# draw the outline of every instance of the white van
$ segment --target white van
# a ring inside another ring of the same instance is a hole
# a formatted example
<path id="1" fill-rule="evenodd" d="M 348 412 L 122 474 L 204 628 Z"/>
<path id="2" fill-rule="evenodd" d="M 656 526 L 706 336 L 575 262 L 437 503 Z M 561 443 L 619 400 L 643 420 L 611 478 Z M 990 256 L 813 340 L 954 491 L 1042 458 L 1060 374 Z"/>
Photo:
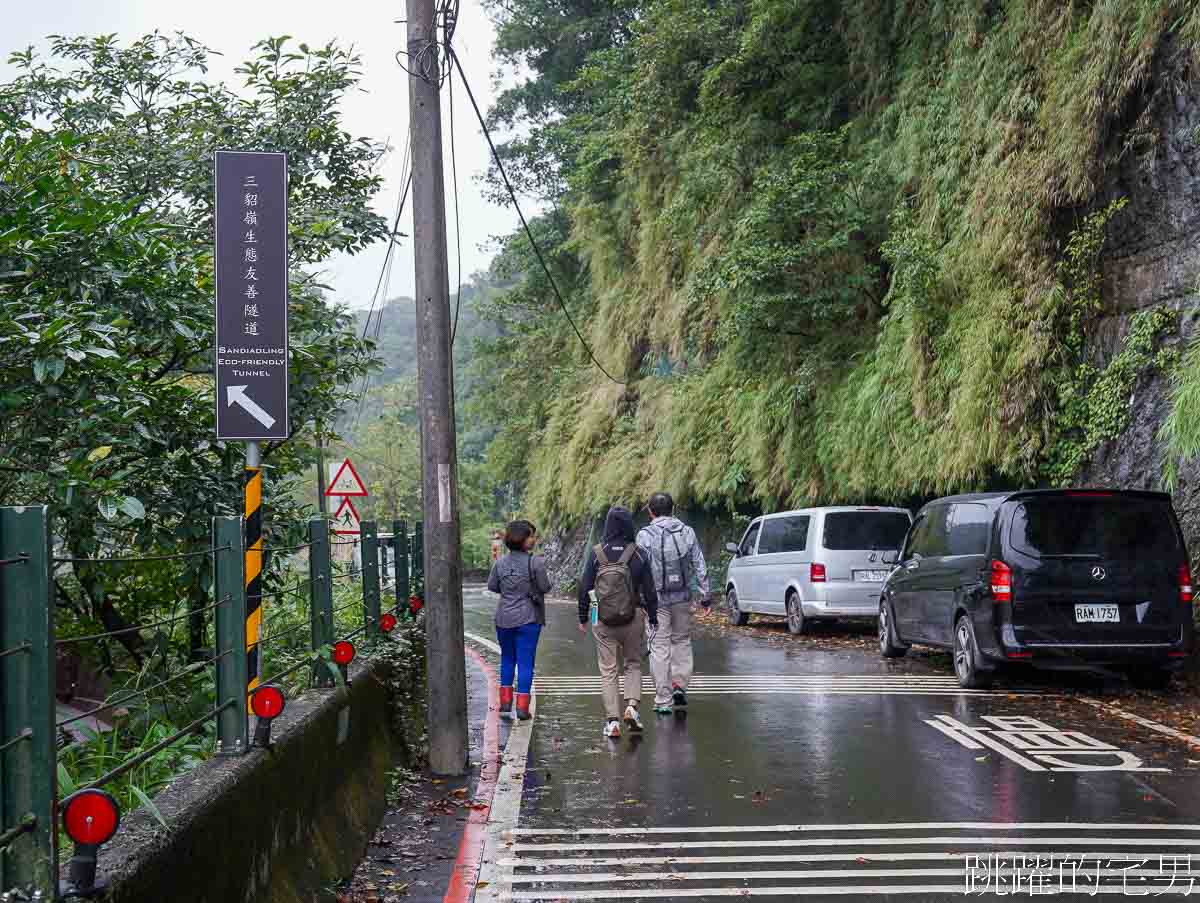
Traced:
<path id="1" fill-rule="evenodd" d="M 733 625 L 743 626 L 751 613 L 786 617 L 791 634 L 802 634 L 813 618 L 877 618 L 880 594 L 891 567 L 883 563 L 884 554 L 900 550 L 911 523 L 911 514 L 904 508 L 843 506 L 804 509 L 761 516 L 751 523 L 739 544 L 728 543 L 727 549 L 734 554 L 726 579 L 726 596 L 729 619 Z"/>

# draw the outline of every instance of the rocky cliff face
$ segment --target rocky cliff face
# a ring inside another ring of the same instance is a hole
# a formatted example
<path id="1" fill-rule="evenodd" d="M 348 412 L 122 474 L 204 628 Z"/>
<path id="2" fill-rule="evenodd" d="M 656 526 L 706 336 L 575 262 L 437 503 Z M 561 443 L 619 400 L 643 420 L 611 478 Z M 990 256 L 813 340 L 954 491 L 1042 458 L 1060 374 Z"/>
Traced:
<path id="1" fill-rule="evenodd" d="M 1128 126 L 1113 136 L 1123 150 L 1121 162 L 1104 191 L 1105 199 L 1128 198 L 1128 206 L 1110 223 L 1104 266 L 1104 309 L 1087 339 L 1088 355 L 1101 367 L 1122 351 L 1134 314 L 1165 305 L 1180 314 L 1175 330 L 1163 338 L 1164 345 L 1181 348 L 1193 339 L 1200 314 L 1200 76 L 1190 55 L 1168 46 L 1164 49 L 1153 82 L 1149 84 L 1139 109 L 1132 111 Z M 1169 375 L 1153 372 L 1138 379 L 1128 399 L 1130 422 L 1122 437 L 1102 444 L 1080 476 L 1080 483 L 1130 488 L 1161 489 L 1165 449 L 1158 432 L 1169 410 Z M 1193 552 L 1193 562 L 1200 559 L 1200 460 L 1183 465 L 1174 500 Z"/>

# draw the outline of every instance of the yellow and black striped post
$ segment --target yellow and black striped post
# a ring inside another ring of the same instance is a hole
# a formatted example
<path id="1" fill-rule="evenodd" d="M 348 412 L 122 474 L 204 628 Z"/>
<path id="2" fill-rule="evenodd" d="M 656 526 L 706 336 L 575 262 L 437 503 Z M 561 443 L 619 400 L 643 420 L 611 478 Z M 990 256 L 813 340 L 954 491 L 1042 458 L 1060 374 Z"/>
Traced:
<path id="1" fill-rule="evenodd" d="M 244 492 L 245 567 L 246 609 L 245 635 L 247 666 L 247 694 L 252 693 L 258 686 L 262 676 L 259 648 L 262 622 L 261 595 L 261 582 L 263 537 L 262 510 L 262 476 L 257 443 L 248 443 L 245 471 Z"/>

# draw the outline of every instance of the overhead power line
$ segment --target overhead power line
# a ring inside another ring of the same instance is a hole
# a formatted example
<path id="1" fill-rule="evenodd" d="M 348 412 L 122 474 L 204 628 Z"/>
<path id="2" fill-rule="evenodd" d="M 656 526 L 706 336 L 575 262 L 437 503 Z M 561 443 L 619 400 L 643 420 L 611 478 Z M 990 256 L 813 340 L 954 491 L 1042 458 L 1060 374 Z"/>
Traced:
<path id="1" fill-rule="evenodd" d="M 462 271 L 461 222 L 459 204 L 459 195 L 457 177 L 453 82 L 452 78 L 448 78 L 450 141 L 450 148 L 455 219 L 457 266 L 457 278 L 458 284 L 455 300 L 454 318 L 451 333 L 451 347 L 454 343 L 459 319 L 463 279 Z"/>
<path id="2" fill-rule="evenodd" d="M 394 251 L 395 243 L 404 206 L 412 182 L 411 161 L 411 132 L 401 166 L 401 174 L 403 186 L 400 196 L 398 197 L 395 215 L 388 237 L 388 245 L 366 320 L 361 338 L 366 337 L 384 279 L 384 275 L 387 271 Z"/>
<path id="3" fill-rule="evenodd" d="M 411 168 L 411 138 L 410 138 L 401 171 L 404 184 L 398 200 L 393 225 L 388 237 L 389 241 L 373 299 L 363 329 L 362 338 L 365 339 L 372 326 L 372 317 L 382 289 L 383 305 L 386 305 L 386 296 L 390 288 L 391 275 L 399 225 L 405 205 L 411 190 L 413 176 Z M 360 387 L 353 429 L 357 429 L 364 408 L 367 391 L 369 387 L 369 373 L 364 373 Z M 384 306 L 381 306 L 378 314 L 375 318 L 373 339 L 377 342 L 380 335 Z"/>
<path id="4" fill-rule="evenodd" d="M 491 136 L 485 120 L 463 69 L 462 64 L 452 46 L 446 46 L 446 53 L 450 56 L 463 84 L 488 144 L 506 189 L 517 212 L 532 249 L 539 263 L 550 283 L 554 294 L 561 309 L 580 342 L 597 368 L 610 380 L 619 385 L 626 385 L 626 383 L 614 377 L 599 361 L 573 319 L 563 297 L 535 239 L 523 213 Z"/>

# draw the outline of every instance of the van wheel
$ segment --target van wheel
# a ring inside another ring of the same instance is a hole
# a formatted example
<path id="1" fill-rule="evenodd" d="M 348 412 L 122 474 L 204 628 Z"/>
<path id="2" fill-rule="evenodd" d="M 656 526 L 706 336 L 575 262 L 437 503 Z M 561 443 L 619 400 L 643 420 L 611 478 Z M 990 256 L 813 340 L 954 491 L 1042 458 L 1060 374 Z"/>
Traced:
<path id="1" fill-rule="evenodd" d="M 790 591 L 786 598 L 786 614 L 788 631 L 793 635 L 801 635 L 805 633 L 809 625 L 806 619 L 798 596 L 794 591 Z"/>
<path id="2" fill-rule="evenodd" d="M 1144 668 L 1129 668 L 1127 675 L 1130 682 L 1135 688 L 1150 690 L 1165 690 L 1169 685 L 1171 678 L 1171 671 L 1152 667 Z"/>
<path id="3" fill-rule="evenodd" d="M 977 666 L 977 656 L 973 637 L 967 615 L 961 615 L 955 625 L 953 651 L 954 668 L 959 685 L 965 689 L 985 689 L 992 684 L 992 673 L 979 670 Z"/>
<path id="4" fill-rule="evenodd" d="M 748 623 L 749 615 L 741 610 L 738 605 L 736 591 L 731 588 L 727 592 L 726 598 L 728 613 L 728 621 L 733 626 L 744 626 Z"/>
<path id="5" fill-rule="evenodd" d="M 878 626 L 879 648 L 881 656 L 885 658 L 899 658 L 904 656 L 908 650 L 908 646 L 900 644 L 897 640 L 888 605 L 881 598 L 878 619 Z"/>

